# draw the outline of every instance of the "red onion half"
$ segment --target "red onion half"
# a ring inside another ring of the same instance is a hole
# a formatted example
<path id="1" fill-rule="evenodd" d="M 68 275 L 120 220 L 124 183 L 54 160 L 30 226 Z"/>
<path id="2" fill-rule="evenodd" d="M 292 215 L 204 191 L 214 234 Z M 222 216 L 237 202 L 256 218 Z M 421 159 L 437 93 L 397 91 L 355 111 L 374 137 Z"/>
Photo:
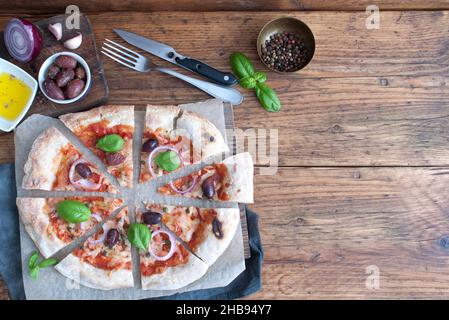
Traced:
<path id="1" fill-rule="evenodd" d="M 156 254 L 151 246 L 151 242 L 148 249 L 148 250 L 151 256 L 156 260 L 161 261 L 165 261 L 172 257 L 176 250 L 176 240 L 174 236 L 170 233 L 162 230 L 157 230 L 152 233 L 152 239 L 159 234 L 163 233 L 164 234 L 168 235 L 170 243 L 170 249 L 168 253 L 164 256 L 159 256 Z"/>
<path id="2" fill-rule="evenodd" d="M 7 24 L 4 31 L 4 39 L 6 47 L 10 55 L 16 60 L 23 63 L 29 62 L 38 56 L 41 50 L 43 41 L 39 29 L 30 22 L 24 19 L 18 18 L 13 18 Z"/>

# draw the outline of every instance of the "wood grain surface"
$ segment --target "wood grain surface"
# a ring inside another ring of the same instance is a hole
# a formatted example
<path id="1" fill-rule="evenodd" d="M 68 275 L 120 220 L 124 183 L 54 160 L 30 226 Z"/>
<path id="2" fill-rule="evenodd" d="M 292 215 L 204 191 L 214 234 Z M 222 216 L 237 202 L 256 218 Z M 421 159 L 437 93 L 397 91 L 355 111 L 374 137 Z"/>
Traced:
<path id="1" fill-rule="evenodd" d="M 275 176 L 256 176 L 255 205 L 250 207 L 261 214 L 260 229 L 265 250 L 263 290 L 251 298 L 319 299 L 402 298 L 447 298 L 449 294 L 449 278 L 447 271 L 449 264 L 449 198 L 446 191 L 449 180 L 449 168 L 280 168 Z M 380 288 L 376 290 L 367 289 L 365 282 L 373 265 L 378 268 L 380 277 Z"/>
<path id="2" fill-rule="evenodd" d="M 447 298 L 449 293 L 448 258 L 449 237 L 448 198 L 445 194 L 449 181 L 449 133 L 448 84 L 449 11 L 381 11 L 380 30 L 369 30 L 365 28 L 366 12 L 168 12 L 147 13 L 139 12 L 89 12 L 99 48 L 104 38 L 121 41 L 111 31 L 111 27 L 127 29 L 172 45 L 182 54 L 192 56 L 223 70 L 229 70 L 228 56 L 235 50 L 242 51 L 254 61 L 257 69 L 267 72 L 269 84 L 278 91 L 283 107 L 280 113 L 267 113 L 259 105 L 252 92 L 243 90 L 246 102 L 235 108 L 235 126 L 244 129 L 277 129 L 279 139 L 279 167 L 275 175 L 262 175 L 256 169 L 255 186 L 255 204 L 250 207 L 261 215 L 260 229 L 266 254 L 263 269 L 263 290 L 249 298 L 323 299 L 328 298 Z M 317 50 L 311 64 L 300 72 L 289 75 L 274 74 L 265 69 L 257 57 L 255 45 L 258 32 L 267 21 L 287 14 L 297 17 L 307 23 L 315 35 Z M 206 99 L 206 95 L 175 79 L 158 73 L 138 74 L 102 57 L 109 86 L 111 103 L 183 103 Z M 374 265 L 380 269 L 380 287 L 377 291 L 365 288 L 366 268 Z M 0 136 L 0 162 L 13 160 L 12 135 Z M 0 29 L 11 16 L 0 13 Z M 428 9 L 427 2 L 414 2 L 418 9 Z M 396 8 L 409 8 L 410 2 L 401 1 Z M 146 54 L 157 64 L 171 66 L 165 62 Z M 257 164 L 263 168 L 267 163 L 258 158 Z"/>

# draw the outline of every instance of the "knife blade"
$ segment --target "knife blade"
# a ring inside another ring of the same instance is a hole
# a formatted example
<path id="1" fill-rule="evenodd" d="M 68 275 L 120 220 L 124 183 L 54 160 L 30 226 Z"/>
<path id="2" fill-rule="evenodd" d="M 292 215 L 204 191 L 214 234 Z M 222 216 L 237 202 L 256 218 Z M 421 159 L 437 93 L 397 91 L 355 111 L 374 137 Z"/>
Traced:
<path id="1" fill-rule="evenodd" d="M 170 229 L 169 229 L 167 225 L 161 221 L 159 224 L 161 227 L 161 229 L 168 233 L 170 233 L 186 250 L 200 260 L 205 263 L 205 261 L 191 249 L 187 243 L 178 236 Z"/>
<path id="2" fill-rule="evenodd" d="M 118 34 L 121 38 L 130 44 L 150 53 L 159 57 L 160 58 L 198 74 L 211 80 L 219 83 L 223 85 L 233 85 L 238 82 L 237 78 L 232 73 L 220 71 L 198 60 L 178 54 L 175 49 L 163 43 L 126 31 L 119 29 L 113 29 L 114 32 Z"/>

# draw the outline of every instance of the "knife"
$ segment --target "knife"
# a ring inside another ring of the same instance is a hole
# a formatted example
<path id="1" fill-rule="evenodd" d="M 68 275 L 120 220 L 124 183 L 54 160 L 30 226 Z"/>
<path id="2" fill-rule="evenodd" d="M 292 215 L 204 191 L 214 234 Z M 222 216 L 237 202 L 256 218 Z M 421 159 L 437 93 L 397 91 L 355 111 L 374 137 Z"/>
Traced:
<path id="1" fill-rule="evenodd" d="M 161 221 L 159 224 L 161 227 L 161 229 L 168 233 L 170 233 L 186 250 L 197 258 L 203 262 L 205 262 L 204 260 L 191 249 L 187 243 L 178 236 L 172 230 L 168 228 L 168 226 Z"/>
<path id="2" fill-rule="evenodd" d="M 211 80 L 224 85 L 233 85 L 238 82 L 237 78 L 232 73 L 226 72 L 222 72 L 198 60 L 178 54 L 172 47 L 154 40 L 149 39 L 131 32 L 126 31 L 119 29 L 113 29 L 113 31 L 119 35 L 123 39 L 130 44 L 148 52 L 174 64 L 199 74 Z"/>

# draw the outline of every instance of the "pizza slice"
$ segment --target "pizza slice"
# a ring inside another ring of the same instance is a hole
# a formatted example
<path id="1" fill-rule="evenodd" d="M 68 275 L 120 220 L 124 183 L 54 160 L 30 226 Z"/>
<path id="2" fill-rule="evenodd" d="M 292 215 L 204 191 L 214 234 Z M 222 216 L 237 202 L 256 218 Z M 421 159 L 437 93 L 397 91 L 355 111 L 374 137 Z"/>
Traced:
<path id="1" fill-rule="evenodd" d="M 55 268 L 63 275 L 83 285 L 97 289 L 108 290 L 122 288 L 133 287 L 134 284 L 132 272 L 131 251 L 131 246 L 127 238 L 127 232 L 129 225 L 128 208 L 123 208 L 120 213 L 113 218 L 105 222 L 101 230 L 90 237 L 78 248 L 60 262 Z"/>
<path id="2" fill-rule="evenodd" d="M 58 191 L 70 191 L 77 190 L 86 191 L 109 192 L 116 193 L 116 189 L 99 171 L 97 167 L 84 158 L 79 150 L 61 133 L 56 128 L 52 127 L 40 134 L 33 144 L 26 163 L 24 167 L 24 177 L 22 183 L 23 189 L 34 189 Z"/>
<path id="3" fill-rule="evenodd" d="M 192 112 L 184 110 L 175 106 L 163 106 L 147 105 L 141 153 L 141 161 L 140 182 L 144 182 L 156 177 L 175 171 L 185 166 L 201 162 L 203 160 L 214 155 L 229 151 L 222 134 L 210 121 Z"/>
<path id="4" fill-rule="evenodd" d="M 28 233 L 44 257 L 47 258 L 55 253 L 76 239 L 82 236 L 101 221 L 123 205 L 123 201 L 119 199 L 108 199 L 101 197 L 70 197 L 66 198 L 17 198 L 17 205 L 20 217 Z"/>
<path id="5" fill-rule="evenodd" d="M 181 288 L 199 279 L 206 273 L 208 269 L 225 250 L 229 245 L 239 225 L 240 217 L 239 210 L 235 208 L 219 209 L 204 209 L 192 207 L 149 205 L 144 212 L 137 213 L 137 221 L 149 227 L 151 231 L 151 236 L 147 251 L 140 251 L 140 265 L 142 289 L 147 290 L 173 290 Z M 158 222 L 161 222 L 187 244 L 189 248 L 199 256 L 202 260 L 194 256 L 171 234 L 165 231 Z"/>
<path id="6" fill-rule="evenodd" d="M 178 179 L 158 188 L 158 192 L 165 195 L 176 195 L 198 199 L 205 199 L 221 201 L 231 201 L 245 203 L 253 203 L 253 164 L 251 156 L 247 151 L 228 158 L 220 163 L 209 165 L 196 172 Z"/>
<path id="7" fill-rule="evenodd" d="M 105 163 L 109 173 L 116 177 L 120 185 L 126 187 L 132 187 L 133 173 L 132 148 L 134 129 L 134 106 L 104 106 L 84 112 L 63 115 L 59 118 L 68 128 L 72 130 L 77 137 Z"/>

